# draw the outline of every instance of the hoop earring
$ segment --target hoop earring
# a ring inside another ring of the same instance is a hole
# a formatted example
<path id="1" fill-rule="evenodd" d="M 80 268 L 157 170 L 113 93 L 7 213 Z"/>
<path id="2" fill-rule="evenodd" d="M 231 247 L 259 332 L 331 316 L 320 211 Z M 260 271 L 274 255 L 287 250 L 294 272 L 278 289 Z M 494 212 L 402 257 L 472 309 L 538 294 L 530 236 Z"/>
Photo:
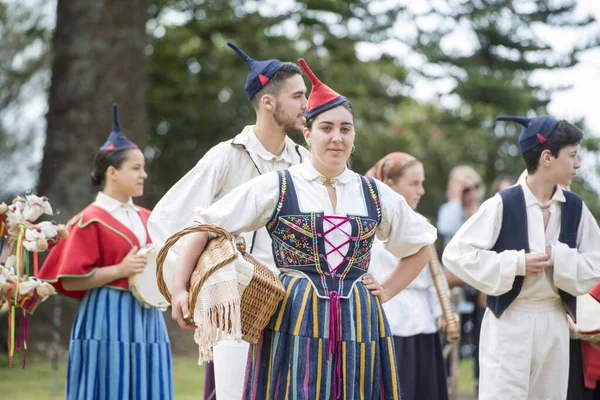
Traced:
<path id="1" fill-rule="evenodd" d="M 352 146 L 351 154 L 355 152 L 356 148 L 354 144 Z"/>

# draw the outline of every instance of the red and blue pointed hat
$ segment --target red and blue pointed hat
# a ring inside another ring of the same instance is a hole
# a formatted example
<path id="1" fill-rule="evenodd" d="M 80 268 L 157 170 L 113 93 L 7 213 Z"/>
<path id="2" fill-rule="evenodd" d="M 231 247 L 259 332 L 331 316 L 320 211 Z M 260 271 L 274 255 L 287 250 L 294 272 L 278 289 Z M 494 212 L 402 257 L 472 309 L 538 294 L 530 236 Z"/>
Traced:
<path id="1" fill-rule="evenodd" d="M 113 104 L 113 130 L 110 134 L 107 140 L 104 144 L 100 149 L 100 151 L 114 152 L 133 148 L 137 148 L 138 146 L 123 135 L 122 130 L 119 123 L 118 116 L 118 108 L 117 104 Z"/>
<path id="2" fill-rule="evenodd" d="M 307 115 L 307 119 L 313 118 L 321 113 L 338 106 L 347 101 L 346 97 L 342 96 L 320 81 L 308 66 L 304 59 L 299 59 L 298 63 L 309 78 L 312 84 L 311 92 L 308 98 L 308 102 L 306 110 Z"/>
<path id="3" fill-rule="evenodd" d="M 233 49 L 246 63 L 248 67 L 248 74 L 245 86 L 249 101 L 265 86 L 276 73 L 282 63 L 278 60 L 274 59 L 263 61 L 256 61 L 250 57 L 238 47 L 234 44 L 227 41 L 227 45 Z"/>
<path id="4" fill-rule="evenodd" d="M 549 116 L 543 116 L 531 118 L 514 116 L 500 116 L 495 119 L 498 121 L 511 121 L 516 122 L 523 126 L 519 136 L 518 142 L 521 153 L 523 153 L 534 149 L 538 146 L 544 144 L 553 133 L 558 124 L 557 120 Z"/>

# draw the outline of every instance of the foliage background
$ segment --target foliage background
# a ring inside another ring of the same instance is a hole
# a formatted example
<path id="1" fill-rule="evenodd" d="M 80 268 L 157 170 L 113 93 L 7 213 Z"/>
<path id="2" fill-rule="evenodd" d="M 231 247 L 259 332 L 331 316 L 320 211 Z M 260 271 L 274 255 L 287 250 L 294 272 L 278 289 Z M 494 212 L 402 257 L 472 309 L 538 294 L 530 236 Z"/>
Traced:
<path id="1" fill-rule="evenodd" d="M 243 89 L 247 66 L 225 43 L 231 40 L 256 59 L 276 58 L 293 61 L 303 56 L 323 81 L 352 100 L 356 112 L 357 140 L 352 169 L 363 173 L 390 151 L 409 151 L 425 163 L 427 194 L 418 209 L 435 222 L 438 207 L 446 200 L 444 194 L 450 168 L 467 163 L 478 169 L 487 188 L 499 173 L 516 178 L 524 168 L 517 146 L 518 126 L 493 122 L 499 114 L 536 115 L 545 113 L 552 91 L 565 89 L 549 80 L 534 82 L 533 72 L 566 70 L 577 64 L 581 52 L 598 47 L 600 25 L 593 16 L 575 17 L 576 0 L 422 0 L 417 11 L 410 1 L 378 0 L 219 0 L 55 0 L 0 0 L 0 172 L 0 201 L 6 201 L 30 188 L 49 196 L 57 212 L 56 219 L 63 222 L 95 198 L 88 179 L 93 154 L 111 130 L 110 103 L 119 102 L 124 133 L 142 145 L 148 160 L 149 177 L 142 203 L 149 208 L 216 143 L 231 138 L 254 120 L 254 114 Z M 586 170 L 573 183 L 573 190 L 582 195 L 594 215 L 600 216 L 598 165 L 598 136 L 586 130 L 582 159 Z M 51 340 L 52 302 L 45 303 L 32 320 L 32 341 Z M 570 50 L 556 52 L 544 29 L 577 31 L 578 39 Z M 62 345 L 67 343 L 74 306 L 63 302 Z M 417 101 L 416 91 L 423 80 L 433 92 L 428 102 Z M 40 96 L 42 105 L 48 98 L 47 116 L 27 125 L 26 118 L 39 112 Z M 191 340 L 180 340 L 172 328 L 174 351 L 186 352 Z M 417 63 L 394 55 L 399 47 L 409 48 Z M 0 319 L 0 337 L 6 332 L 4 319 Z M 586 121 L 575 121 L 585 130 Z"/>

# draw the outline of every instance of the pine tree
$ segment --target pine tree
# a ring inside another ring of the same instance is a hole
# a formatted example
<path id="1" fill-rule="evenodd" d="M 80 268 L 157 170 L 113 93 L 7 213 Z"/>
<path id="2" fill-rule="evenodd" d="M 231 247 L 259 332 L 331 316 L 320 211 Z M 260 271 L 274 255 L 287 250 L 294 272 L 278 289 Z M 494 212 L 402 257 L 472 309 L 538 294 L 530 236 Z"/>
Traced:
<path id="1" fill-rule="evenodd" d="M 32 187 L 36 177 L 30 172 L 37 167 L 37 157 L 31 155 L 31 145 L 39 140 L 41 135 L 41 126 L 32 123 L 26 118 L 22 118 L 21 114 L 29 111 L 28 103 L 39 93 L 46 89 L 49 79 L 48 69 L 50 61 L 49 57 L 50 25 L 46 18 L 46 7 L 41 5 L 31 10 L 27 5 L 16 2 L 4 3 L 0 2 L 0 63 L 0 168 L 3 178 L 0 188 L 0 201 L 10 201 L 15 194 L 22 194 L 28 184 Z"/>
<path id="2" fill-rule="evenodd" d="M 143 148 L 147 142 L 147 59 L 144 52 L 147 41 L 145 26 L 147 18 L 147 3 L 143 0 L 126 0 L 115 2 L 99 2 L 92 0 L 59 0 L 57 4 L 57 19 L 52 46 L 53 57 L 46 140 L 38 188 L 38 192 L 48 196 L 56 207 L 60 207 L 65 218 L 69 218 L 93 200 L 95 191 L 89 180 L 89 174 L 93 168 L 93 157 L 112 130 L 112 103 L 119 103 L 121 125 L 126 136 Z"/>
<path id="3" fill-rule="evenodd" d="M 575 18 L 576 0 L 558 2 L 550 0 L 532 1 L 506 0 L 449 0 L 444 4 L 429 0 L 430 9 L 414 19 L 419 30 L 412 44 L 415 50 L 426 58 L 426 64 L 417 72 L 423 77 L 432 81 L 449 79 L 454 83 L 452 90 L 441 95 L 440 102 L 453 104 L 448 113 L 439 113 L 437 124 L 447 142 L 447 153 L 442 155 L 457 162 L 475 165 L 488 185 L 500 172 L 517 178 L 525 167 L 517 147 L 517 138 L 521 128 L 515 124 L 495 124 L 495 117 L 499 115 L 541 115 L 547 113 L 546 108 L 553 92 L 566 88 L 534 82 L 531 78 L 533 73 L 540 70 L 549 71 L 573 67 L 578 61 L 578 56 L 582 51 L 599 46 L 599 36 L 592 31 L 597 21 L 591 16 Z M 553 50 L 548 31 L 560 34 L 560 29 L 577 29 L 581 38 L 570 51 L 560 54 Z M 444 169 L 435 171 L 436 177 L 440 174 L 446 176 L 450 167 L 457 164 L 445 163 Z M 583 193 L 582 180 L 578 179 L 573 188 Z M 590 140 L 585 143 L 593 146 L 596 141 Z"/>
<path id="4" fill-rule="evenodd" d="M 254 2 L 230 0 L 215 2 L 180 1 L 176 3 L 167 1 L 155 2 L 154 17 L 149 24 L 153 38 L 151 43 L 149 112 L 151 131 L 149 154 L 156 157 L 151 166 L 148 193 L 153 201 L 158 200 L 167 189 L 196 163 L 208 149 L 220 141 L 232 138 L 255 119 L 254 111 L 243 89 L 247 71 L 246 65 L 225 43 L 231 40 L 255 59 L 276 59 L 295 62 L 303 56 L 321 80 L 351 100 L 355 109 L 357 132 L 367 140 L 388 129 L 391 114 L 404 99 L 399 90 L 407 71 L 393 58 L 384 54 L 376 60 L 365 62 L 359 60 L 356 45 L 363 41 L 378 42 L 386 39 L 397 14 L 406 11 L 399 5 L 372 15 L 368 0 L 335 1 L 329 0 L 305 0 L 293 2 L 291 8 L 283 9 L 272 1 L 264 5 Z M 365 172 L 374 156 L 369 152 L 356 151 L 355 169 Z M 163 15 L 177 15 L 181 18 L 177 24 L 167 24 Z M 296 135 L 291 138 L 304 145 L 303 138 Z"/>

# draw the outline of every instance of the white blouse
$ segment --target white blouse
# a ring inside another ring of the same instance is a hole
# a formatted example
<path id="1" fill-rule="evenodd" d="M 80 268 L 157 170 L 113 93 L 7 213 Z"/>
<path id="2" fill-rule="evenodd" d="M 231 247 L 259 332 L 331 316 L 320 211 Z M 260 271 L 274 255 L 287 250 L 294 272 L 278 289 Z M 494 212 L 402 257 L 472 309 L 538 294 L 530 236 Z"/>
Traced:
<path id="1" fill-rule="evenodd" d="M 235 235 L 264 227 L 271 218 L 279 198 L 279 177 L 275 171 L 261 176 L 237 188 L 208 208 L 197 208 L 195 219 L 202 223 L 219 225 Z M 367 210 L 361 176 L 347 169 L 337 177 L 333 186 L 336 190 L 338 204 L 334 209 L 325 186 L 321 183 L 321 176 L 308 160 L 289 169 L 298 199 L 301 212 L 322 212 L 326 216 L 345 216 L 350 215 L 367 216 Z M 377 180 L 377 186 L 382 212 L 381 222 L 377 229 L 376 234 L 379 239 L 385 241 L 384 247 L 398 257 L 402 258 L 415 254 L 424 246 L 433 243 L 437 237 L 435 228 L 423 220 L 409 207 L 404 198 L 382 183 Z M 337 247 L 346 242 L 350 231 L 350 224 L 344 224 L 338 229 L 334 229 L 328 237 L 329 243 L 326 247 L 328 264 L 333 267 L 337 266 L 341 259 L 340 253 L 345 254 L 348 249 L 348 244 L 339 248 L 340 252 L 334 251 L 330 252 L 333 247 Z M 324 225 L 324 230 L 328 231 L 328 225 Z"/>
<path id="2" fill-rule="evenodd" d="M 403 290 L 396 296 L 383 305 L 393 335 L 403 337 L 413 336 L 419 334 L 429 334 L 437 332 L 437 318 L 442 315 L 442 310 L 428 264 L 415 279 Z M 373 245 L 371 263 L 369 267 L 369 273 L 375 277 L 380 282 L 388 276 L 399 263 L 399 259 L 385 249 L 382 242 L 376 239 Z"/>
<path id="3" fill-rule="evenodd" d="M 541 204 L 533 194 L 526 183 L 522 180 L 521 184 L 525 197 L 529 245 L 531 253 L 545 253 L 546 246 L 552 246 L 552 255 L 553 265 L 537 276 L 526 276 L 525 251 L 507 250 L 500 253 L 491 250 L 499 235 L 502 222 L 503 203 L 499 194 L 483 203 L 479 210 L 462 226 L 443 252 L 443 263 L 449 270 L 469 284 L 489 295 L 500 295 L 510 291 L 516 276 L 525 276 L 523 286 L 518 298 L 527 300 L 540 301 L 558 298 L 558 288 L 574 295 L 586 294 L 600 279 L 600 228 L 584 203 L 576 240 L 577 248 L 571 249 L 565 244 L 558 241 L 561 223 L 561 203 L 565 202 L 565 197 L 561 188 L 557 188 L 551 200 L 549 221 L 545 231 Z"/>
<path id="4" fill-rule="evenodd" d="M 123 203 L 109 196 L 102 192 L 99 192 L 94 203 L 97 206 L 105 210 L 126 227 L 135 235 L 139 242 L 140 248 L 145 246 L 147 242 L 146 231 L 142 220 L 139 214 L 139 209 L 134 204 L 130 197 L 127 203 Z"/>
<path id="5" fill-rule="evenodd" d="M 300 163 L 302 159 L 308 158 L 309 154 L 307 150 L 293 142 L 290 138 L 286 138 L 284 149 L 280 155 L 275 155 L 267 151 L 255 135 L 253 126 L 247 126 L 235 138 L 220 143 L 209 150 L 196 165 L 167 192 L 154 208 L 148 222 L 148 230 L 154 244 L 161 248 L 170 236 L 190 225 L 194 218 L 194 209 L 199 208 L 206 208 L 240 185 L 262 174 L 272 171 L 288 168 L 292 165 Z M 274 263 L 271 248 L 271 240 L 266 230 L 257 231 L 253 255 L 266 264 L 274 268 Z M 169 252 L 166 263 L 174 264 L 180 243 L 176 243 Z M 244 237 L 249 246 L 252 240 L 253 233 L 245 233 Z"/>

